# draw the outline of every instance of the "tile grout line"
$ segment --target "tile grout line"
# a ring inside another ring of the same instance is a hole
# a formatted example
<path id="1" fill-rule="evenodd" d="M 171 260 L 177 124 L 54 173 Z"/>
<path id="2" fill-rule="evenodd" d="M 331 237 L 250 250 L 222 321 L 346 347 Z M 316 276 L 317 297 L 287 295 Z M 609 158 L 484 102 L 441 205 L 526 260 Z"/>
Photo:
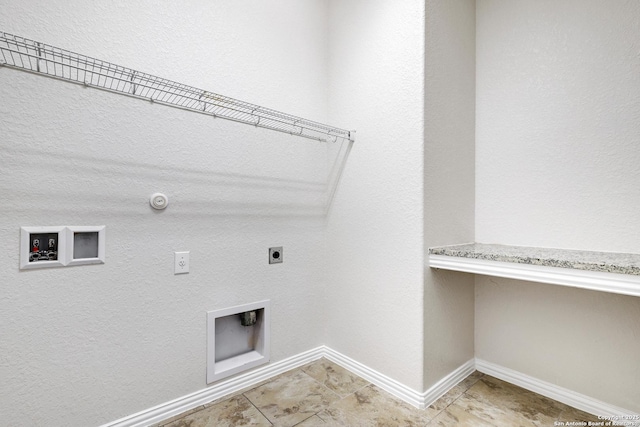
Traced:
<path id="1" fill-rule="evenodd" d="M 371 386 L 375 386 L 374 385 L 373 383 L 367 383 L 367 384 L 360 388 L 354 391 L 346 396 L 345 397 L 345 398 L 354 394 Z"/>
<path id="2" fill-rule="evenodd" d="M 368 383 L 352 392 L 351 392 L 344 396 L 342 396 L 333 390 L 329 388 L 323 383 L 319 381 L 312 377 L 304 371 L 301 366 L 301 371 L 303 372 L 317 383 L 321 385 L 325 388 L 333 393 L 339 397 L 339 400 L 343 400 L 359 391 L 360 391 L 370 386 L 374 385 L 373 383 L 369 382 L 363 378 L 344 368 L 342 369 L 344 369 L 352 375 L 353 375 L 367 382 Z"/>
<path id="3" fill-rule="evenodd" d="M 304 366 L 297 368 L 308 377 L 312 379 L 316 383 L 337 396 L 339 401 L 343 400 L 361 390 L 362 390 L 374 384 L 369 382 L 365 385 L 344 396 L 344 397 L 339 394 L 335 391 L 326 386 L 324 383 L 317 380 L 308 373 L 304 371 Z M 319 413 L 328 408 L 324 408 L 321 410 L 316 412 L 312 415 L 306 419 L 300 422 L 303 422 L 314 416 L 318 416 L 322 421 L 326 423 L 326 420 L 322 418 Z M 346 369 L 345 369 L 349 374 L 354 375 L 354 373 Z M 361 377 L 356 375 L 357 377 L 366 381 Z M 332 364 L 334 362 L 328 361 Z M 318 362 L 315 361 L 311 363 Z"/>
<path id="4" fill-rule="evenodd" d="M 315 382 L 331 392 L 337 396 L 339 401 L 343 399 L 339 394 L 328 388 L 325 384 L 320 382 L 304 371 L 303 367 L 299 367 L 300 371 Z M 300 422 L 303 422 L 310 418 L 314 416 L 314 415 L 319 417 L 322 421 L 326 423 L 327 422 L 318 415 L 318 414 L 327 408 L 323 408 L 322 410 L 318 411 L 317 411 L 312 415 L 306 419 Z"/>
<path id="5" fill-rule="evenodd" d="M 242 395 L 259 413 L 267 420 L 272 427 L 274 425 L 268 417 L 254 404 L 249 397 L 247 397 L 243 392 Z"/>
<path id="6" fill-rule="evenodd" d="M 484 374 L 477 379 L 477 380 L 467 387 L 465 389 L 462 393 L 446 406 L 443 410 L 438 413 L 438 415 L 443 412 L 450 406 L 452 405 L 460 399 L 465 395 L 466 395 L 469 390 L 484 377 Z M 473 375 L 473 373 L 471 373 L 471 374 L 462 380 L 461 380 L 459 384 L 463 382 L 467 378 L 471 375 Z M 471 397 L 473 396 L 468 396 Z"/>
<path id="7" fill-rule="evenodd" d="M 319 415 L 320 412 L 316 413 L 315 415 L 323 421 L 323 423 L 327 423 L 327 420 L 326 420 Z"/>
<path id="8" fill-rule="evenodd" d="M 314 378 L 310 375 L 305 372 L 301 367 L 300 369 L 302 373 L 303 373 L 308 377 L 310 378 L 315 382 L 323 387 L 330 392 L 338 396 L 338 400 L 342 400 L 343 398 L 336 392 L 327 387 L 324 383 L 322 383 Z"/>
<path id="9" fill-rule="evenodd" d="M 305 422 L 311 418 L 315 416 L 317 416 L 323 421 L 325 421 L 316 414 L 318 413 L 315 413 L 306 418 L 293 426 L 291 427 L 295 427 L 300 425 Z"/>
<path id="10" fill-rule="evenodd" d="M 190 410 L 176 415 L 167 419 L 156 424 L 152 425 L 152 427 L 165 427 L 181 419 L 185 418 L 189 416 L 197 413 L 206 409 L 205 405 L 200 405 Z"/>
<path id="11" fill-rule="evenodd" d="M 454 399 L 448 404 L 434 415 L 434 416 L 429 422 L 429 423 L 438 416 L 445 411 L 452 405 L 468 392 L 468 390 L 472 387 L 484 377 L 484 374 L 480 377 L 468 387 L 466 387 L 462 393 Z M 470 374 L 470 375 L 462 379 L 455 387 L 465 381 L 469 376 L 473 375 L 473 373 Z M 423 410 L 427 411 L 425 410 L 432 406 L 431 405 Z M 436 403 L 437 401 L 436 399 L 436 402 L 432 403 L 432 405 Z M 444 398 L 444 395 L 439 399 L 437 400 L 440 400 L 443 396 Z"/>
<path id="12" fill-rule="evenodd" d="M 462 397 L 464 396 L 471 387 L 469 387 L 457 397 L 447 405 L 435 414 L 434 417 L 429 420 L 428 424 L 429 424 L 435 419 L 443 413 L 451 406 L 455 403 Z M 467 396 L 472 398 L 474 398 L 471 396 Z"/>
<path id="13" fill-rule="evenodd" d="M 332 390 L 322 383 L 318 381 L 310 375 L 304 371 L 303 367 L 308 365 L 308 364 L 287 371 L 283 374 L 291 373 L 297 370 L 302 373 L 307 377 L 317 384 L 321 386 L 338 397 L 338 400 L 341 400 L 342 398 L 339 394 Z M 265 418 L 272 426 L 274 425 L 268 417 L 254 404 L 249 397 L 244 394 L 247 393 L 260 387 L 270 383 L 274 380 L 272 379 L 259 386 L 253 388 L 242 393 L 242 396 L 246 398 Z M 308 417 L 296 424 L 297 425 L 315 416 L 320 412 L 327 408 L 323 408 L 322 410 L 314 412 Z M 319 418 L 324 421 L 320 416 Z M 310 363 L 317 362 L 314 361 Z"/>

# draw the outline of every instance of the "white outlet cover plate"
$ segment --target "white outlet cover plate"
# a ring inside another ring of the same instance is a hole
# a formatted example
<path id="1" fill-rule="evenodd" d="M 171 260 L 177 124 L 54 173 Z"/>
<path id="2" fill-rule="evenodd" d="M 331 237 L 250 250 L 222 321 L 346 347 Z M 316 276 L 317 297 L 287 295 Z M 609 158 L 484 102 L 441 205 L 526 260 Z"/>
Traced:
<path id="1" fill-rule="evenodd" d="M 190 251 L 183 251 L 181 252 L 174 252 L 175 256 L 174 257 L 174 274 L 185 274 L 189 273 L 190 264 L 189 259 Z"/>

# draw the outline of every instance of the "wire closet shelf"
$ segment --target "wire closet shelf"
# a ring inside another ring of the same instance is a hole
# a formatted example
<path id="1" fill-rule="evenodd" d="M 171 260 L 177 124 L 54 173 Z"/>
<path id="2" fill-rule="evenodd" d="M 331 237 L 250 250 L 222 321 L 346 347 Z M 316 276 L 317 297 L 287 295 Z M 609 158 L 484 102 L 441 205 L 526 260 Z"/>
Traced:
<path id="1" fill-rule="evenodd" d="M 291 115 L 156 76 L 25 38 L 0 31 L 0 65 L 23 70 L 59 79 L 183 109 L 299 136 L 324 142 L 354 141 L 353 132 Z"/>

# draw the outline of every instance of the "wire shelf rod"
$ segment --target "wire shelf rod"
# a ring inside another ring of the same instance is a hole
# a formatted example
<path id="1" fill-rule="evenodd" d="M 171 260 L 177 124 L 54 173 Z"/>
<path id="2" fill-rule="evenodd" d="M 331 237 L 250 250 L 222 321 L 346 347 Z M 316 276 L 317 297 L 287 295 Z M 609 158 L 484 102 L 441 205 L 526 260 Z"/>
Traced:
<path id="1" fill-rule="evenodd" d="M 118 65 L 36 41 L 0 31 L 0 66 L 5 66 L 112 92 L 186 110 L 273 130 L 324 142 L 354 141 L 353 131 L 345 130 L 250 103 Z"/>

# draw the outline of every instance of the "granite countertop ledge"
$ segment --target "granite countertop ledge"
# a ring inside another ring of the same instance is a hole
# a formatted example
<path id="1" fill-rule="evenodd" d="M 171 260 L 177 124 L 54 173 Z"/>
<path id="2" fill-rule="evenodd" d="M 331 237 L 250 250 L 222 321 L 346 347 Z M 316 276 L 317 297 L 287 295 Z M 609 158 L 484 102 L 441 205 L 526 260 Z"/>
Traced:
<path id="1" fill-rule="evenodd" d="M 502 245 L 494 244 L 471 243 L 466 244 L 429 248 L 429 254 L 502 262 L 553 267 L 583 270 L 588 271 L 605 272 L 640 276 L 640 254 L 571 250 Z"/>

